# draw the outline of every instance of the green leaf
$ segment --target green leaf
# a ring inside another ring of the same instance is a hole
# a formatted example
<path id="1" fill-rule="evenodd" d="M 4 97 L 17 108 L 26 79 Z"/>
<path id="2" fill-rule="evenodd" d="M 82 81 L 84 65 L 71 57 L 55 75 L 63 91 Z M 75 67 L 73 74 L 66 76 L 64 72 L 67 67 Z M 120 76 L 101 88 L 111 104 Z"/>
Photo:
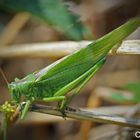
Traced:
<path id="1" fill-rule="evenodd" d="M 32 15 L 36 16 L 37 17 L 41 20 L 51 25 L 56 29 L 61 32 L 65 34 L 72 39 L 77 40 L 81 40 L 85 37 L 87 36 L 91 36 L 91 32 L 84 26 L 80 20 L 78 15 L 75 14 L 68 10 L 68 6 L 66 6 L 62 0 L 1 0 L 0 3 L 0 7 L 1 9 L 10 10 L 17 12 L 28 12 Z"/>
<path id="2" fill-rule="evenodd" d="M 117 101 L 121 103 L 123 103 L 127 101 L 130 101 L 131 99 L 128 100 L 128 98 L 124 96 L 122 92 L 120 91 L 116 92 L 112 92 L 110 97 L 108 97 L 115 101 Z"/>
<path id="3" fill-rule="evenodd" d="M 126 88 L 124 89 L 128 89 L 127 90 L 132 92 L 133 94 L 133 100 L 136 102 L 140 102 L 140 82 L 136 82 L 134 83 L 130 83 L 124 87 Z"/>
<path id="4" fill-rule="evenodd" d="M 85 73 L 89 70 L 108 54 L 108 53 L 112 47 L 120 42 L 124 39 L 136 29 L 140 24 L 140 19 L 132 19 L 123 25 L 104 36 L 96 41 L 92 43 L 86 47 L 68 56 L 45 68 L 36 74 L 37 80 L 36 80 L 39 84 L 39 82 L 43 83 L 44 81 L 44 87 L 45 85 L 48 91 L 48 92 L 53 93 L 59 91 L 59 90 Z M 50 88 L 50 89 L 48 88 L 49 86 Z"/>
<path id="5" fill-rule="evenodd" d="M 119 92 L 115 92 L 111 93 L 111 94 L 110 98 L 116 101 L 123 102 L 129 102 L 136 103 L 140 102 L 140 82 L 136 82 L 134 83 L 130 83 L 126 85 L 123 89 L 129 91 L 130 91 L 130 92 L 132 95 L 132 97 L 128 99 L 128 97 L 126 97 L 122 94 L 124 93 L 120 91 Z"/>

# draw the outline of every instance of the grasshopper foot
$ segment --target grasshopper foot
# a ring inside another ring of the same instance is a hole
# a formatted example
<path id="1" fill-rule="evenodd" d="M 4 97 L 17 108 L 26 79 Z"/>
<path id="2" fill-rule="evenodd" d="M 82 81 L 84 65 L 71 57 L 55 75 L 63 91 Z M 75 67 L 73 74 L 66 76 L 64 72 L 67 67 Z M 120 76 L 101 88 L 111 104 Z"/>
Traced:
<path id="1" fill-rule="evenodd" d="M 60 113 L 61 111 L 62 116 L 64 119 L 65 120 L 66 120 L 66 116 L 67 118 L 65 111 L 65 109 L 60 109 Z"/>
<path id="2" fill-rule="evenodd" d="M 66 106 L 63 105 L 61 101 L 61 103 L 59 102 L 58 104 L 59 110 L 61 113 L 63 118 L 66 120 L 66 116 L 65 109 L 66 111 Z"/>

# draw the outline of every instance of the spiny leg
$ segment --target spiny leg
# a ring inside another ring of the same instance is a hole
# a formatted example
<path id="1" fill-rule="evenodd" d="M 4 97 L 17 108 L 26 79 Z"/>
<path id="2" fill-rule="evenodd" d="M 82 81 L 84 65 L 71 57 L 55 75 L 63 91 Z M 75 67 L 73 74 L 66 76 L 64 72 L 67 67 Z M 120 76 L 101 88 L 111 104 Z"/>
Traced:
<path id="1" fill-rule="evenodd" d="M 57 101 L 61 101 L 65 99 L 65 96 L 56 96 L 54 97 L 47 97 L 42 99 L 47 102 Z"/>
<path id="2" fill-rule="evenodd" d="M 63 100 L 61 103 L 60 109 L 63 110 L 65 110 L 66 109 L 68 105 L 74 97 L 78 95 L 82 89 L 87 83 L 96 73 L 103 65 L 105 61 L 105 58 L 103 58 L 103 59 L 99 61 L 96 65 L 95 69 L 88 75 L 89 76 L 85 78 L 73 92 L 71 96 L 69 97 L 66 98 L 68 99 Z"/>
<path id="3" fill-rule="evenodd" d="M 49 97 L 43 98 L 44 101 L 49 102 L 55 101 L 59 101 L 63 102 L 65 100 L 65 96 L 57 96 L 53 97 Z M 66 116 L 64 111 L 63 109 L 62 111 L 60 107 L 60 111 L 62 114 L 63 118 L 67 117 Z"/>
<path id="4" fill-rule="evenodd" d="M 24 118 L 25 120 L 25 116 L 26 116 L 30 106 L 31 102 L 30 100 L 27 100 L 23 109 L 22 108 L 22 113 L 20 118 L 23 120 Z"/>
<path id="5" fill-rule="evenodd" d="M 68 109 L 69 111 L 69 107 L 68 106 L 73 98 L 77 95 L 80 91 L 79 92 L 73 91 L 72 95 L 70 95 L 70 96 L 65 98 L 65 99 L 61 101 L 59 106 L 61 111 L 62 112 L 66 112 L 64 111 Z"/>

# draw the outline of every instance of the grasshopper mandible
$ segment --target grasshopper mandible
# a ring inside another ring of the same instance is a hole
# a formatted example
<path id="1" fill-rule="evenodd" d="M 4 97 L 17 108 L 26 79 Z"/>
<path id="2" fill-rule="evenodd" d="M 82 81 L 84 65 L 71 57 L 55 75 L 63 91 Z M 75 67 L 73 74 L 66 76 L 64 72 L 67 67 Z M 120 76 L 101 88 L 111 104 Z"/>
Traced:
<path id="1" fill-rule="evenodd" d="M 54 101 L 58 101 L 61 103 L 60 107 L 62 110 L 67 102 L 66 95 L 69 91 L 73 90 L 73 93 L 70 98 L 74 97 L 73 96 L 78 94 L 79 92 L 84 86 L 93 76 L 103 65 L 105 61 L 105 58 L 108 53 L 113 47 L 115 45 L 119 43 L 137 28 L 140 24 L 140 19 L 135 18 L 129 21 L 123 25 L 97 40 L 86 47 L 79 50 L 74 53 L 63 58 L 50 65 L 36 73 L 30 74 L 21 80 L 15 79 L 15 81 L 9 84 L 8 87 L 12 96 L 12 100 L 17 104 L 21 102 L 24 97 L 26 102 L 26 103 L 24 108 L 22 112 L 21 118 L 24 118 L 25 114 L 26 114 L 31 103 L 32 102 L 36 100 L 42 100 L 47 102 Z"/>

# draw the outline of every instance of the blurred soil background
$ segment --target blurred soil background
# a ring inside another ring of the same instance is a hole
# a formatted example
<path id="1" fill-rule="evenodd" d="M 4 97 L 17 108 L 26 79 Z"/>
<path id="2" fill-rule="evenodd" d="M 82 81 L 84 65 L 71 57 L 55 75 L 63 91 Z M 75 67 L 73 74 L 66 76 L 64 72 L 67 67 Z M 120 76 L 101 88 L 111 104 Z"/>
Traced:
<path id="1" fill-rule="evenodd" d="M 140 83 L 140 55 L 114 55 L 112 56 L 108 56 L 106 63 L 99 73 L 93 78 L 76 98 L 72 101 L 71 106 L 77 107 L 100 108 L 103 106 L 106 107 L 107 111 L 111 113 L 114 110 L 108 106 L 118 106 L 118 110 L 121 110 L 121 106 L 127 107 L 131 105 L 135 105 L 137 102 L 129 101 L 122 101 L 112 98 L 112 93 L 119 93 L 121 92 L 126 99 L 131 97 L 134 95 L 129 91 L 122 88 L 131 83 Z M 25 122 L 12 127 L 9 131 L 8 138 L 10 140 L 72 140 L 83 140 L 110 139 L 112 140 L 121 136 L 121 133 L 117 131 L 121 128 L 113 125 L 108 125 L 93 123 L 86 121 L 78 121 L 66 120 L 56 117 L 49 116 L 37 114 L 33 114 L 29 114 Z M 71 10 L 80 15 L 81 21 L 90 28 L 95 39 L 97 39 L 119 26 L 129 19 L 140 15 L 140 1 L 138 0 L 70 0 L 65 1 L 69 4 Z M 17 31 L 16 36 L 12 35 L 13 38 L 9 40 L 5 39 L 6 40 L 0 42 L 0 46 L 20 44 L 40 43 L 43 42 L 47 43 L 51 42 L 71 40 L 69 38 L 55 30 L 50 26 L 43 23 L 31 16 L 22 13 L 16 20 L 13 26 L 10 30 L 9 35 L 13 33 L 15 27 L 19 26 L 23 23 L 22 28 Z M 9 82 L 13 81 L 15 77 L 22 78 L 30 73 L 45 67 L 55 61 L 56 61 L 56 58 L 11 58 L 9 59 L 0 59 L 0 66 L 3 70 Z M 3 10 L 0 10 L 0 41 L 2 36 L 6 31 L 7 25 L 11 23 L 18 14 L 11 12 L 7 12 Z M 10 100 L 10 95 L 5 82 L 1 74 L 0 76 L 0 104 L 4 103 L 5 100 Z M 140 39 L 140 29 L 139 29 L 131 35 L 128 39 Z M 106 134 L 108 131 L 117 132 L 113 135 L 106 135 L 102 138 L 102 134 Z M 133 133 L 129 133 L 129 139 L 134 139 Z M 124 109 L 122 114 L 127 114 L 127 110 Z M 140 93 L 140 88 L 138 92 Z"/>

